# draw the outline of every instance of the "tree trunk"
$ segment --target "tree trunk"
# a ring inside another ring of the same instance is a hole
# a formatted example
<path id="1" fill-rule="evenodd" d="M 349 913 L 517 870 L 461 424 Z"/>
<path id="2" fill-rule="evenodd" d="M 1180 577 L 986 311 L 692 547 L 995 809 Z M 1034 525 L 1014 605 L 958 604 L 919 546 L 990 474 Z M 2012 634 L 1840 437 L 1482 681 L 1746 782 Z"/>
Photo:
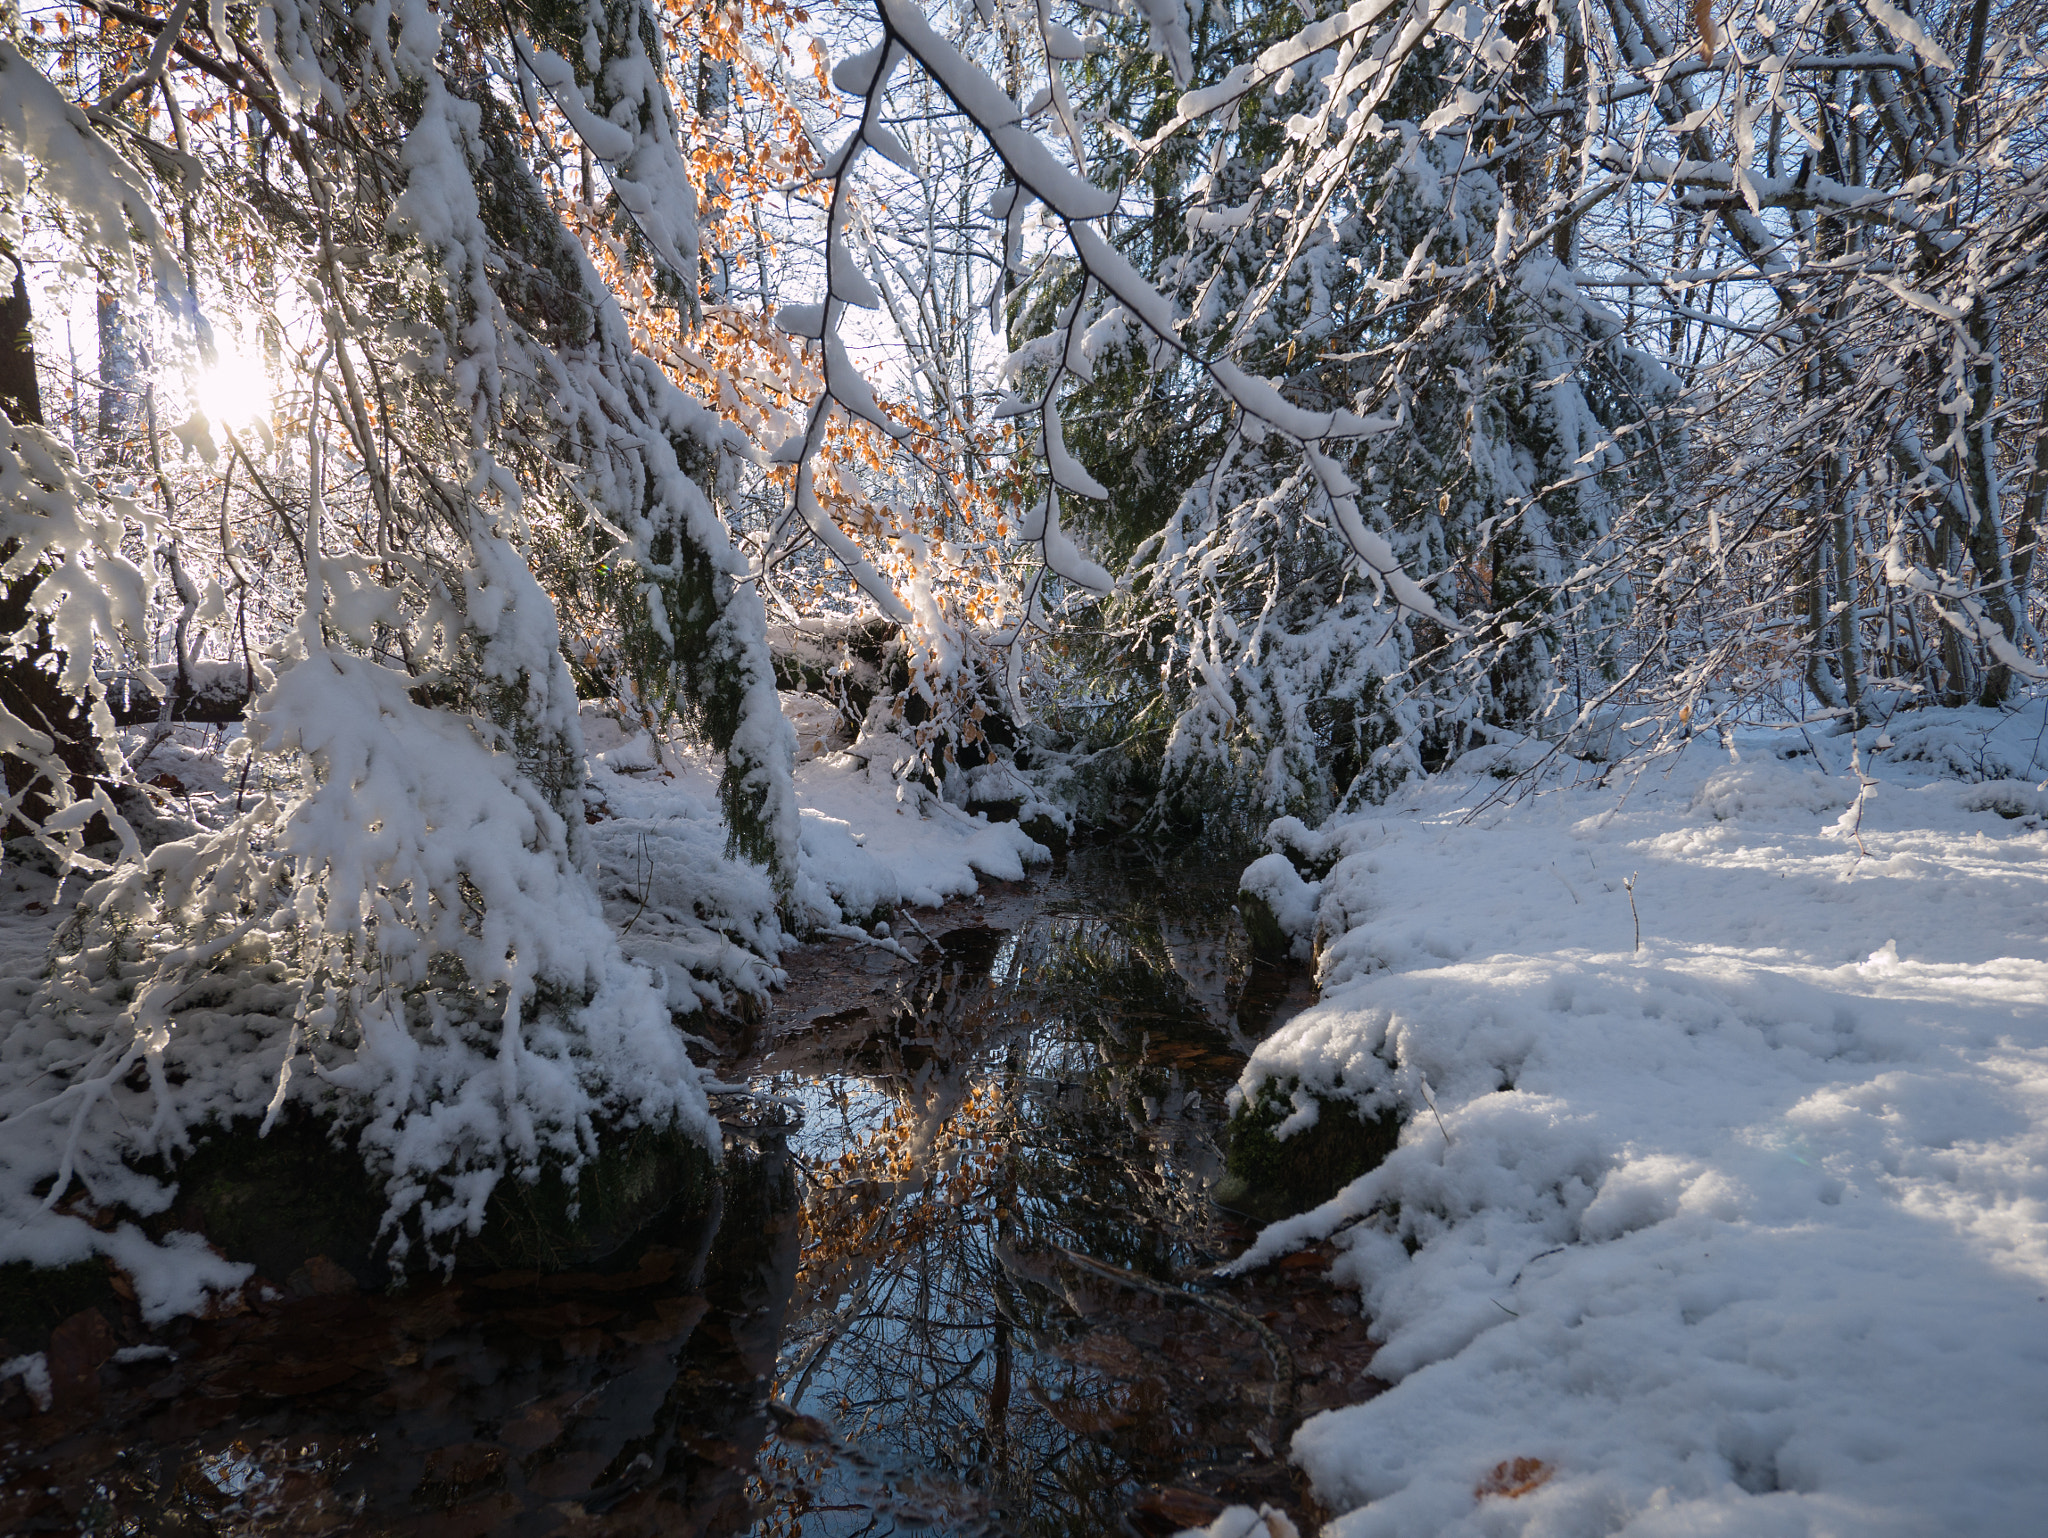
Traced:
<path id="1" fill-rule="evenodd" d="M 2029 486 L 2015 535 L 2011 559 L 2013 605 L 2020 616 L 2026 616 L 2031 575 L 2043 522 L 2044 510 L 2048 510 L 2048 392 L 2042 397 Z"/>
<path id="2" fill-rule="evenodd" d="M 1585 40 L 1575 15 L 1566 13 L 1561 97 L 1568 101 L 1575 100 L 1584 89 L 1587 67 Z M 1560 199 L 1568 199 L 1579 170 L 1579 161 L 1584 139 L 1584 127 L 1581 115 L 1568 113 L 1564 118 L 1555 189 Z M 1552 237 L 1553 253 L 1560 264 L 1569 269 L 1576 260 L 1575 240 L 1576 220 L 1569 218 L 1560 221 Z"/>
<path id="3" fill-rule="evenodd" d="M 1809 522 L 1812 553 L 1805 585 L 1807 640 L 1806 682 L 1808 689 L 1823 708 L 1830 712 L 1839 711 L 1843 705 L 1841 689 L 1827 668 L 1825 637 L 1829 606 L 1827 600 L 1828 542 L 1826 530 L 1809 510 Z"/>
<path id="4" fill-rule="evenodd" d="M 2007 641 L 2017 646 L 2020 639 L 2020 612 L 2014 608 L 2012 574 L 2004 535 L 2002 490 L 1996 459 L 1995 407 L 2001 337 L 1981 306 L 1970 322 L 1971 337 L 1978 347 L 1978 358 L 1970 365 L 1970 405 L 1965 424 L 1966 472 L 1972 517 L 1965 536 L 1986 613 Z M 1977 701 L 1984 706 L 2000 706 L 2011 694 L 2015 681 L 2011 669 L 1994 655 L 1987 661 Z"/>
<path id="5" fill-rule="evenodd" d="M 137 370 L 136 362 L 118 296 L 102 291 L 97 297 L 97 327 L 99 350 L 98 430 L 104 452 L 117 452 L 132 415 L 132 391 Z"/>
<path id="6" fill-rule="evenodd" d="M 24 657 L 0 658 L 0 708 L 52 739 L 56 756 L 66 769 L 74 796 L 89 800 L 95 783 L 105 778 L 105 768 L 85 707 L 58 686 L 53 641 L 46 622 L 34 623 L 34 640 Z M 0 406 L 12 424 L 41 426 L 43 422 L 30 323 L 31 308 L 21 264 L 8 253 L 16 266 L 12 294 L 0 308 Z M 46 781 L 23 759 L 10 755 L 3 761 L 7 795 L 22 798 L 0 833 L 10 837 L 39 828 L 56 807 Z M 0 645 L 28 627 L 31 600 L 45 573 L 38 567 L 0 588 Z M 18 540 L 0 541 L 0 565 L 15 556 Z"/>
<path id="7" fill-rule="evenodd" d="M 14 423 L 42 423 L 43 419 L 30 324 L 31 308 L 22 263 L 9 252 L 14 269 L 11 294 L 0 305 L 0 410 Z"/>
<path id="8" fill-rule="evenodd" d="M 1829 495 L 1833 537 L 1833 555 L 1838 611 L 1836 615 L 1838 657 L 1845 699 L 1855 726 L 1867 725 L 1862 692 L 1863 661 L 1860 631 L 1861 620 L 1856 602 L 1856 575 L 1851 486 L 1847 456 L 1834 455 L 1828 466 Z"/>

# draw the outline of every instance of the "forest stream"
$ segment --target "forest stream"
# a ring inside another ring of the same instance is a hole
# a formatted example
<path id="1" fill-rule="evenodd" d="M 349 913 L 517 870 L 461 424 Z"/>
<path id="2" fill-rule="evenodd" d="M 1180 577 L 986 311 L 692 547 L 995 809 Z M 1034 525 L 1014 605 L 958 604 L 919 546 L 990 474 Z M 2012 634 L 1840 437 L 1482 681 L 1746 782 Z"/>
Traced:
<path id="1" fill-rule="evenodd" d="M 1240 1501 L 1317 1516 L 1284 1448 L 1301 1416 L 1369 1395 L 1371 1346 L 1351 1295 L 1331 1290 L 1321 1249 L 1244 1279 L 1211 1276 L 1257 1229 L 1216 1201 L 1227 1096 L 1253 1041 L 1310 999 L 1303 974 L 1255 962 L 1231 906 L 1235 868 L 1171 867 L 1090 851 L 1061 870 L 899 924 L 891 942 L 804 947 L 764 1016 L 720 1046 L 727 1172 L 711 1216 L 587 1272 L 497 1272 L 378 1295 L 316 1259 L 220 1319 L 181 1321 L 145 1340 L 93 1309 L 65 1321 L 49 1344 L 53 1407 L 35 1412 L 18 1389 L 0 1404 L 0 1528 L 11 1533 L 240 1534 L 1171 1534 Z"/>

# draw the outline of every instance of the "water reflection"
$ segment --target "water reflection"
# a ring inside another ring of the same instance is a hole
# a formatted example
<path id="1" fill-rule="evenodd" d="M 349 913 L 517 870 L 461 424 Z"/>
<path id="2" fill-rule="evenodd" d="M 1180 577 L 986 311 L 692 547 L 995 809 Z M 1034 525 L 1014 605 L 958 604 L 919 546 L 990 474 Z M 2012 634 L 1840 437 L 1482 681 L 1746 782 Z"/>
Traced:
<path id="1" fill-rule="evenodd" d="M 1051 895 L 1008 930 L 972 927 L 941 934 L 921 971 L 862 1006 L 822 1016 L 763 1064 L 754 1086 L 803 1107 L 804 1124 L 790 1142 L 805 1182 L 805 1249 L 777 1375 L 780 1402 L 815 1424 L 810 1445 L 771 1454 L 762 1479 L 763 1535 L 911 1531 L 939 1507 L 948 1533 L 1100 1534 L 1120 1530 L 1143 1488 L 1203 1473 L 1265 1488 L 1275 1482 L 1271 1359 L 1251 1331 L 1223 1329 L 1162 1294 L 1234 1252 L 1249 1232 L 1208 1199 L 1222 1172 L 1216 1136 L 1246 1047 L 1237 1013 L 1251 971 L 1223 881 L 1183 871 L 1142 897 L 1094 872 Z M 1170 1285 L 1155 1292 L 1117 1284 L 1064 1258 L 1069 1249 Z"/>
<path id="2" fill-rule="evenodd" d="M 264 1300 L 225 1319 L 180 1321 L 164 1334 L 170 1353 L 83 1374 L 46 1414 L 10 1402 L 0 1412 L 0 1531 L 111 1534 L 735 1534 L 752 1522 L 754 1458 L 774 1424 L 766 1400 L 799 1253 L 795 1189 L 785 1149 L 740 1134 L 729 1141 L 723 1211 L 658 1234 L 610 1271 L 565 1274 L 503 1273 L 383 1296 L 356 1293 L 339 1267 L 310 1269 L 330 1290 Z"/>
<path id="3" fill-rule="evenodd" d="M 341 1268 L 308 1263 L 291 1288 L 226 1319 L 181 1321 L 155 1337 L 170 1355 L 107 1354 L 137 1328 L 125 1319 L 39 1414 L 16 1388 L 0 1399 L 0 1531 L 114 1534 L 891 1534 L 1155 1534 L 1198 1523 L 1225 1498 L 1301 1506 L 1283 1451 L 1290 1417 L 1272 1403 L 1277 1359 L 1253 1322 L 1190 1306 L 1182 1292 L 1249 1239 L 1251 1228 L 1211 1203 L 1225 1094 L 1257 1032 L 1301 983 L 1251 966 L 1224 874 L 1078 865 L 1069 878 L 997 901 L 976 921 L 913 942 L 915 964 L 871 952 L 774 1017 L 745 1075 L 755 1095 L 731 1100 L 723 1206 L 592 1273 L 492 1275 L 385 1296 L 359 1294 Z M 1370 1347 L 1304 1272 L 1299 1291 L 1258 1305 L 1317 1333 L 1324 1377 L 1352 1398 Z M 1072 1261 L 1069 1251 L 1139 1274 L 1150 1287 Z"/>

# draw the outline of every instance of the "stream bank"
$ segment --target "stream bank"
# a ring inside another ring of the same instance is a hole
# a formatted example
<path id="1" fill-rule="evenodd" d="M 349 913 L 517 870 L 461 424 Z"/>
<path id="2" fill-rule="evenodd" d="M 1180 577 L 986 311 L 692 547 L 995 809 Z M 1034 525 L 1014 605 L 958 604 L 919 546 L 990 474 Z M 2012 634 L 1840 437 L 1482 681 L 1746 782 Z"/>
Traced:
<path id="1" fill-rule="evenodd" d="M 51 1409 L 38 1413 L 16 1379 L 0 1401 L 0 1525 L 11 1531 L 254 1533 L 1174 1533 L 1235 1502 L 1269 1503 L 1315 1521 L 1284 1447 L 1298 1418 L 1371 1392 L 1365 1324 L 1326 1283 L 1326 1250 L 1224 1285 L 1208 1274 L 1252 1240 L 1255 1221 L 1217 1206 L 1227 1094 L 1254 1039 L 1310 1000 L 1302 974 L 1256 962 L 1231 910 L 1235 870 L 1171 867 L 1084 851 L 1058 872 L 898 920 L 886 946 L 833 942 L 789 956 L 790 982 L 758 1021 L 728 1023 L 717 1073 L 748 1088 L 722 1102 L 727 1161 L 708 1202 L 595 1265 L 549 1273 L 512 1266 L 379 1295 L 340 1264 L 308 1266 L 237 1313 L 140 1336 L 115 1310 L 88 1307 L 64 1321 L 51 1348 Z"/>

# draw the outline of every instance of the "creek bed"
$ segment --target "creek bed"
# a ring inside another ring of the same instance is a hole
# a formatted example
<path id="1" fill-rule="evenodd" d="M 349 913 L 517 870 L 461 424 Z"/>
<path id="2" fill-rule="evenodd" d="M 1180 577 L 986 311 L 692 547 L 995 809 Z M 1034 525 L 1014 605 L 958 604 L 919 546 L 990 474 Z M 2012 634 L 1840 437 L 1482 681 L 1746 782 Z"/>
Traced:
<path id="1" fill-rule="evenodd" d="M 727 1174 L 716 1210 L 598 1270 L 549 1276 L 511 1272 L 374 1295 L 315 1265 L 229 1318 L 181 1322 L 115 1359 L 116 1336 L 52 1344 L 55 1407 L 31 1414 L 17 1393 L 0 1404 L 0 1530 L 114 1533 L 1092 1534 L 1174 1532 L 1235 1501 L 1267 1501 L 1312 1519 L 1283 1447 L 1299 1415 L 1369 1392 L 1370 1342 L 1321 1274 L 1322 1254 L 1225 1286 L 1206 1276 L 1255 1232 L 1213 1201 L 1226 1096 L 1254 1036 L 1307 1000 L 1301 977 L 1254 965 L 1230 907 L 1234 870 L 1157 867 L 1097 854 L 899 928 L 898 949 L 817 946 L 793 958 L 791 986 L 716 1068 L 751 1092 L 726 1097 Z"/>

